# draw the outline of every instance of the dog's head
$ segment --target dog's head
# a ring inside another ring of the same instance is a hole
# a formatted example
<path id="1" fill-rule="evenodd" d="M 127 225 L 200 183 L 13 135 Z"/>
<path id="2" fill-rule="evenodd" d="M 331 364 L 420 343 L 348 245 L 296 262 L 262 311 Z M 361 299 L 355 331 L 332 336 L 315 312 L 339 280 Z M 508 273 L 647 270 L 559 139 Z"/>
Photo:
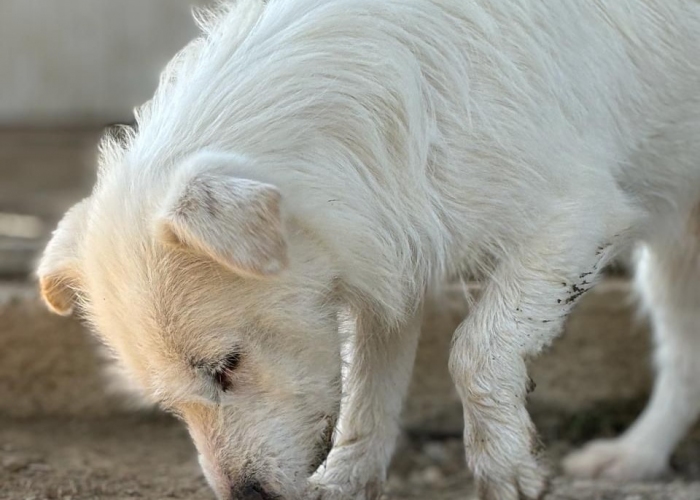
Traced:
<path id="1" fill-rule="evenodd" d="M 221 498 L 300 498 L 310 475 L 327 454 L 339 409 L 341 364 L 337 312 L 329 263 L 310 237 L 286 213 L 281 195 L 277 187 L 237 176 L 235 167 L 245 160 L 235 157 L 198 153 L 174 168 L 163 178 L 119 178 L 120 172 L 104 173 L 92 195 L 71 209 L 60 223 L 46 249 L 38 270 L 43 298 L 52 310 L 67 315 L 77 306 L 129 376 L 145 394 L 185 421 L 195 442 L 206 477 Z"/>

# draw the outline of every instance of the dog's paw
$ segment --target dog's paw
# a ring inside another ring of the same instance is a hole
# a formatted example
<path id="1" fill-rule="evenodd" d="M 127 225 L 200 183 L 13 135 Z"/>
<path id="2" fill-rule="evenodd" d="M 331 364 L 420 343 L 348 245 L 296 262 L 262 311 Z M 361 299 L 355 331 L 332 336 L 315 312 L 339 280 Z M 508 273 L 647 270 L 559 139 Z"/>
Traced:
<path id="1" fill-rule="evenodd" d="M 536 459 L 542 449 L 534 426 L 524 405 L 502 406 L 481 404 L 472 406 L 472 412 L 465 412 L 465 448 L 467 465 L 474 475 L 479 500 L 539 500 L 544 494 L 548 485 L 548 469 Z"/>
<path id="2" fill-rule="evenodd" d="M 563 466 L 565 473 L 571 476 L 582 478 L 603 478 L 615 481 L 624 481 L 650 479 L 668 474 L 668 465 L 665 457 L 655 453 L 647 447 L 633 446 L 619 439 L 617 440 L 602 440 L 591 442 L 579 451 L 574 452 L 564 459 Z"/>
<path id="3" fill-rule="evenodd" d="M 334 447 L 326 461 L 310 479 L 311 488 L 313 493 L 308 496 L 314 500 L 377 500 L 381 497 L 383 482 L 381 478 L 385 478 L 384 449 L 374 449 L 379 440 L 358 440 L 352 444 Z"/>
<path id="4" fill-rule="evenodd" d="M 526 460 L 509 468 L 497 467 L 491 468 L 492 474 L 480 474 L 476 477 L 478 496 L 479 500 L 538 500 L 544 495 L 548 484 L 548 475 L 543 467 L 539 465 L 534 457 L 530 457 Z"/>
<path id="5" fill-rule="evenodd" d="M 379 500 L 381 493 L 381 483 L 373 481 L 363 485 L 347 483 L 345 484 L 333 484 L 314 479 L 311 482 L 309 493 L 304 497 L 313 500 Z"/>

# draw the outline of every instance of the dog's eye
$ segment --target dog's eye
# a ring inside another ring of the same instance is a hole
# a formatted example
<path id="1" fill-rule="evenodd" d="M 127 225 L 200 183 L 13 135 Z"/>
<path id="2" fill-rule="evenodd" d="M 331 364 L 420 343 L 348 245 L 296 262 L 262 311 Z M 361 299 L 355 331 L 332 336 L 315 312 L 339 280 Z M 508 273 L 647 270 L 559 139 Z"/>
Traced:
<path id="1" fill-rule="evenodd" d="M 224 359 L 222 365 L 225 370 L 229 371 L 233 371 L 239 366 L 241 356 L 239 352 L 234 352 Z"/>
<path id="2" fill-rule="evenodd" d="M 240 363 L 241 356 L 240 353 L 232 353 L 222 360 L 214 373 L 214 377 L 218 386 L 225 392 L 231 389 L 232 385 L 231 376 Z"/>

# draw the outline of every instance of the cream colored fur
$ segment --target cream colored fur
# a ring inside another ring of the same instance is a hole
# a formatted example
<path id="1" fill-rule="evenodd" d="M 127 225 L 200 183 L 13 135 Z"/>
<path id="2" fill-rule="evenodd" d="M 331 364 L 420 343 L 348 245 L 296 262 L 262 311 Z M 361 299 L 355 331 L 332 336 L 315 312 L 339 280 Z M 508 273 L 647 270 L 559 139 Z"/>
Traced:
<path id="1" fill-rule="evenodd" d="M 80 209 L 67 214 L 39 269 L 48 303 L 65 313 L 75 301 L 119 362 L 146 395 L 182 417 L 192 433 L 206 475 L 220 498 L 376 499 L 394 447 L 402 399 L 410 378 L 425 293 L 450 277 L 474 271 L 484 277 L 485 293 L 468 319 L 456 330 L 449 367 L 464 405 L 466 455 L 484 500 L 537 499 L 546 487 L 546 475 L 534 453 L 534 430 L 524 405 L 528 380 L 525 361 L 553 341 L 580 295 L 595 284 L 601 267 L 637 241 L 647 244 L 640 279 L 659 331 L 661 376 L 649 413 L 621 444 L 597 446 L 567 463 L 574 474 L 626 477 L 656 472 L 699 408 L 686 402 L 695 378 L 691 351 L 673 346 L 696 346 L 693 307 L 675 302 L 681 289 L 698 293 L 696 273 L 673 273 L 669 258 L 697 270 L 694 258 L 669 251 L 667 227 L 677 227 L 674 237 L 683 242 L 691 210 L 700 197 L 700 2 L 693 0 L 476 0 L 241 0 L 200 15 L 205 35 L 182 51 L 165 72 L 155 98 L 138 112 L 138 129 L 125 131 L 126 140 L 105 139 L 98 184 Z M 684 411 L 673 429 L 654 435 L 669 422 L 662 417 L 669 404 Z M 349 345 L 350 364 L 341 385 L 342 346 Z M 326 458 L 328 437 L 335 426 L 335 444 Z"/>

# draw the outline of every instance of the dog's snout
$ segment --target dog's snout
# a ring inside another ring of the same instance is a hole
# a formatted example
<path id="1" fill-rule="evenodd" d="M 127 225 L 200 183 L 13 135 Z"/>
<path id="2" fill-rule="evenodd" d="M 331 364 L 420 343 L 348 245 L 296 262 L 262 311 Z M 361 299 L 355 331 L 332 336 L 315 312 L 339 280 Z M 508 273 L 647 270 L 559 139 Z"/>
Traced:
<path id="1" fill-rule="evenodd" d="M 272 500 L 276 498 L 274 495 L 268 494 L 258 482 L 250 482 L 240 487 L 232 490 L 231 500 Z"/>

